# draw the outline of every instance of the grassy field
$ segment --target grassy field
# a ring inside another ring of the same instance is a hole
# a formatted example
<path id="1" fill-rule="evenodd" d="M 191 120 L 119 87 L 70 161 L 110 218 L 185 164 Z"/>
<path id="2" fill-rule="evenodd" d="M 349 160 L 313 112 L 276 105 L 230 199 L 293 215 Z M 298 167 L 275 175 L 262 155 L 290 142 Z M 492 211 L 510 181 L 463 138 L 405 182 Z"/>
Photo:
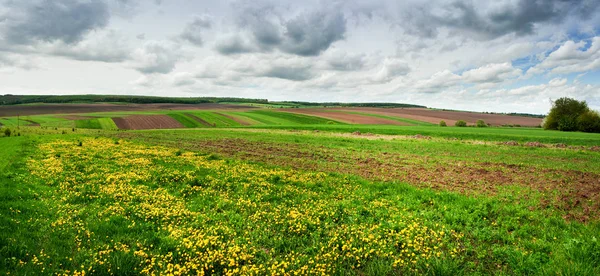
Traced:
<path id="1" fill-rule="evenodd" d="M 0 247 L 0 273 L 24 275 L 54 274 L 135 275 L 191 274 L 212 275 L 403 275 L 524 274 L 599 275 L 600 271 L 600 197 L 599 187 L 600 171 L 600 135 L 517 128 L 461 128 L 429 126 L 398 127 L 329 124 L 319 118 L 266 111 L 234 113 L 268 125 L 245 127 L 225 116 L 206 111 L 189 113 L 219 127 L 208 127 L 184 113 L 170 111 L 169 115 L 191 129 L 135 131 L 114 131 L 108 117 L 75 121 L 92 129 L 86 130 L 22 127 L 20 137 L 0 137 Z"/>

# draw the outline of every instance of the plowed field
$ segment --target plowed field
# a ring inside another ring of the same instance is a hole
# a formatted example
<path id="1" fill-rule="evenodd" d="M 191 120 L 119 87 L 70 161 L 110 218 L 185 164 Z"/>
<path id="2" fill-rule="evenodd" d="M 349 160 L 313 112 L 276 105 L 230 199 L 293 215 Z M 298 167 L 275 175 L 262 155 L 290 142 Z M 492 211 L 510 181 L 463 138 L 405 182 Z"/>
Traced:
<path id="1" fill-rule="evenodd" d="M 180 123 L 171 117 L 166 115 L 134 115 L 130 116 L 121 118 L 113 118 L 113 120 L 119 129 L 139 130 L 144 129 L 158 129 L 181 128 L 185 127 Z"/>

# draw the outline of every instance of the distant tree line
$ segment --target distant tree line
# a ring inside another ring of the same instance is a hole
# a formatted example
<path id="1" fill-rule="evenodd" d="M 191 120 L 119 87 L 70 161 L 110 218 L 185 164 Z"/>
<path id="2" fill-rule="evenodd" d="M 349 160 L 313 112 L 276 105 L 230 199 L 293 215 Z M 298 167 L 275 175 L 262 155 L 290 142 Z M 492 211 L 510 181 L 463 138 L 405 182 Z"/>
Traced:
<path id="1" fill-rule="evenodd" d="M 318 107 L 316 106 L 337 107 L 369 107 L 390 108 L 427 108 L 426 106 L 410 104 L 400 103 L 353 103 L 331 102 L 313 102 L 291 101 L 278 102 L 278 103 L 285 104 L 292 104 L 300 106 L 313 106 Z"/>
<path id="2" fill-rule="evenodd" d="M 399 103 L 328 103 L 291 101 L 277 102 L 270 102 L 266 99 L 233 98 L 231 97 L 168 97 L 112 95 L 13 95 L 7 94 L 5 95 L 0 95 L 0 105 L 34 104 L 35 103 L 135 103 L 139 104 L 162 103 L 190 104 L 211 103 L 223 103 L 227 102 L 232 103 L 267 104 L 272 104 L 289 105 L 290 107 L 299 106 L 304 106 L 309 107 L 313 106 L 348 107 L 376 107 L 399 108 L 426 108 L 425 106 Z"/>
<path id="3" fill-rule="evenodd" d="M 193 104 L 208 103 L 231 102 L 258 103 L 268 103 L 268 100 L 264 99 L 253 99 L 221 97 L 165 97 L 143 96 L 131 96 L 109 95 L 23 95 L 12 95 L 9 94 L 0 96 L 0 105 L 32 104 L 35 103 L 109 103 L 113 102 L 118 103 L 136 103 L 140 104 L 159 103 Z"/>
<path id="4" fill-rule="evenodd" d="M 563 97 L 553 102 L 552 107 L 548 115 L 543 122 L 543 128 L 549 130 L 572 131 L 576 131 L 600 133 L 600 114 L 596 111 L 591 110 L 585 101 L 579 101 L 571 98 Z"/>

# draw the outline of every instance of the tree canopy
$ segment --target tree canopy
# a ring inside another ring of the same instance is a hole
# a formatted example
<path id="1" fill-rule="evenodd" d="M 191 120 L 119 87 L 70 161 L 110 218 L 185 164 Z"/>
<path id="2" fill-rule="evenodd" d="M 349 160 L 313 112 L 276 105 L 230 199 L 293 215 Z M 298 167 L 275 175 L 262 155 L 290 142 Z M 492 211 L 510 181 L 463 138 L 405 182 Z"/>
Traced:
<path id="1" fill-rule="evenodd" d="M 563 97 L 554 101 L 551 109 L 543 124 L 544 129 L 550 130 L 571 131 L 579 131 L 600 133 L 600 115 L 596 112 L 591 110 L 585 101 L 580 101 L 571 98 Z"/>

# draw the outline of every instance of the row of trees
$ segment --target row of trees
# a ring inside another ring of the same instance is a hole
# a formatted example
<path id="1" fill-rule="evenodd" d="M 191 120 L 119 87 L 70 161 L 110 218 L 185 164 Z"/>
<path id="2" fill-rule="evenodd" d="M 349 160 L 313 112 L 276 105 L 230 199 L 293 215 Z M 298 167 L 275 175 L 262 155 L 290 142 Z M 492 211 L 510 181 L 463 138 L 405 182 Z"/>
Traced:
<path id="1" fill-rule="evenodd" d="M 542 124 L 544 129 L 550 130 L 571 131 L 576 131 L 600 133 L 600 114 L 597 112 L 590 109 L 585 101 L 580 101 L 570 98 L 565 97 L 555 100 L 548 115 L 544 120 Z"/>

